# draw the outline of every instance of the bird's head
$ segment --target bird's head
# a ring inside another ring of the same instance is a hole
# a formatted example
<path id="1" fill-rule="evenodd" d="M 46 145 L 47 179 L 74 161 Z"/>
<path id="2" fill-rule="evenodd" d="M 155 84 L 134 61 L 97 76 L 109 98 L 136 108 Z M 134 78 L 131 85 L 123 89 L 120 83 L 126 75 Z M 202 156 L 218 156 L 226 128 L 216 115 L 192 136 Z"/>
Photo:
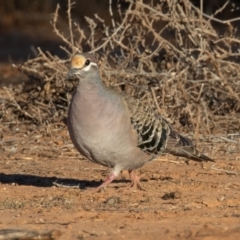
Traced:
<path id="1" fill-rule="evenodd" d="M 92 74 L 96 73 L 98 70 L 97 60 L 96 60 L 94 56 L 88 53 L 78 53 L 72 57 L 71 62 L 70 68 L 67 75 L 67 79 L 74 79 L 78 78 L 80 79 L 91 75 Z"/>

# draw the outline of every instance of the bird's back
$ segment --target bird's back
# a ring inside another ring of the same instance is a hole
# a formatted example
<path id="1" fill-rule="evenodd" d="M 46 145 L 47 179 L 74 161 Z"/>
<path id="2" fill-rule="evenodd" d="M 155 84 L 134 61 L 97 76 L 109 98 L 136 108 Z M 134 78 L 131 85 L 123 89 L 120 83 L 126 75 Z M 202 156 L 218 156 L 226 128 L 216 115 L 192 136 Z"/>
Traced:
<path id="1" fill-rule="evenodd" d="M 203 154 L 202 154 L 194 147 L 193 143 L 190 139 L 186 137 L 174 130 L 168 122 L 148 104 L 144 103 L 137 99 L 129 96 L 125 96 L 125 100 L 127 103 L 130 112 L 132 125 L 138 134 L 138 147 L 148 154 L 159 155 L 163 153 L 169 153 L 175 155 L 185 157 L 197 161 L 214 161 Z"/>

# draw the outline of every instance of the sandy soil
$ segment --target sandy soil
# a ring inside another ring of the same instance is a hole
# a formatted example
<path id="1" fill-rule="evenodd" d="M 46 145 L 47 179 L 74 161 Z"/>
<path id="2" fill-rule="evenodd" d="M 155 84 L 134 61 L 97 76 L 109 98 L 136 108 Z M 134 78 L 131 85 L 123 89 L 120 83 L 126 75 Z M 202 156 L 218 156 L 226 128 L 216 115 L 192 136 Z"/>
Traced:
<path id="1" fill-rule="evenodd" d="M 30 131 L 23 126 L 13 127 L 11 133 L 5 131 L 6 123 L 3 127 L 0 149 L 0 229 L 12 228 L 38 230 L 61 230 L 62 236 L 58 239 L 209 239 L 239 239 L 240 233 L 240 184 L 239 177 L 240 167 L 238 154 L 226 156 L 213 156 L 216 160 L 216 164 L 210 163 L 198 163 L 191 161 L 187 164 L 184 160 L 169 156 L 162 157 L 144 166 L 140 171 L 143 183 L 147 191 L 128 189 L 129 180 L 127 172 L 123 172 L 116 181 L 111 184 L 106 192 L 95 193 L 92 189 L 98 185 L 106 176 L 109 170 L 83 159 L 75 150 L 70 141 L 65 127 L 60 131 L 51 126 L 47 129 L 37 129 Z"/>

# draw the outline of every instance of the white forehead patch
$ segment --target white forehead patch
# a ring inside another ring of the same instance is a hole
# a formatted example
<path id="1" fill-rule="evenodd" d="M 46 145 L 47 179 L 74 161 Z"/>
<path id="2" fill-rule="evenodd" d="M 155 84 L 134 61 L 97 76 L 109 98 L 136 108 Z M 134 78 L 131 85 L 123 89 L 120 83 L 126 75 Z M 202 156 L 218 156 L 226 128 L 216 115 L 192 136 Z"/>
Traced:
<path id="1" fill-rule="evenodd" d="M 90 64 L 82 69 L 82 70 L 87 71 L 89 71 L 91 68 L 91 66 L 97 66 L 97 64 L 92 62 L 90 62 Z"/>

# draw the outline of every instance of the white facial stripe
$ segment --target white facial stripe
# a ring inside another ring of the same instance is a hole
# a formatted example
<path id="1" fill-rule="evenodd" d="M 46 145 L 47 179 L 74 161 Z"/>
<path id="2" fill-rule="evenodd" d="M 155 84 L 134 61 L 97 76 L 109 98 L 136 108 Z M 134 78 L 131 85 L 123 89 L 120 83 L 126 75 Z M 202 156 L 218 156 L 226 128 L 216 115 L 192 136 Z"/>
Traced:
<path id="1" fill-rule="evenodd" d="M 93 66 L 97 66 L 97 64 L 92 62 L 89 64 L 89 65 L 83 68 L 84 71 L 89 71 L 92 65 Z"/>

